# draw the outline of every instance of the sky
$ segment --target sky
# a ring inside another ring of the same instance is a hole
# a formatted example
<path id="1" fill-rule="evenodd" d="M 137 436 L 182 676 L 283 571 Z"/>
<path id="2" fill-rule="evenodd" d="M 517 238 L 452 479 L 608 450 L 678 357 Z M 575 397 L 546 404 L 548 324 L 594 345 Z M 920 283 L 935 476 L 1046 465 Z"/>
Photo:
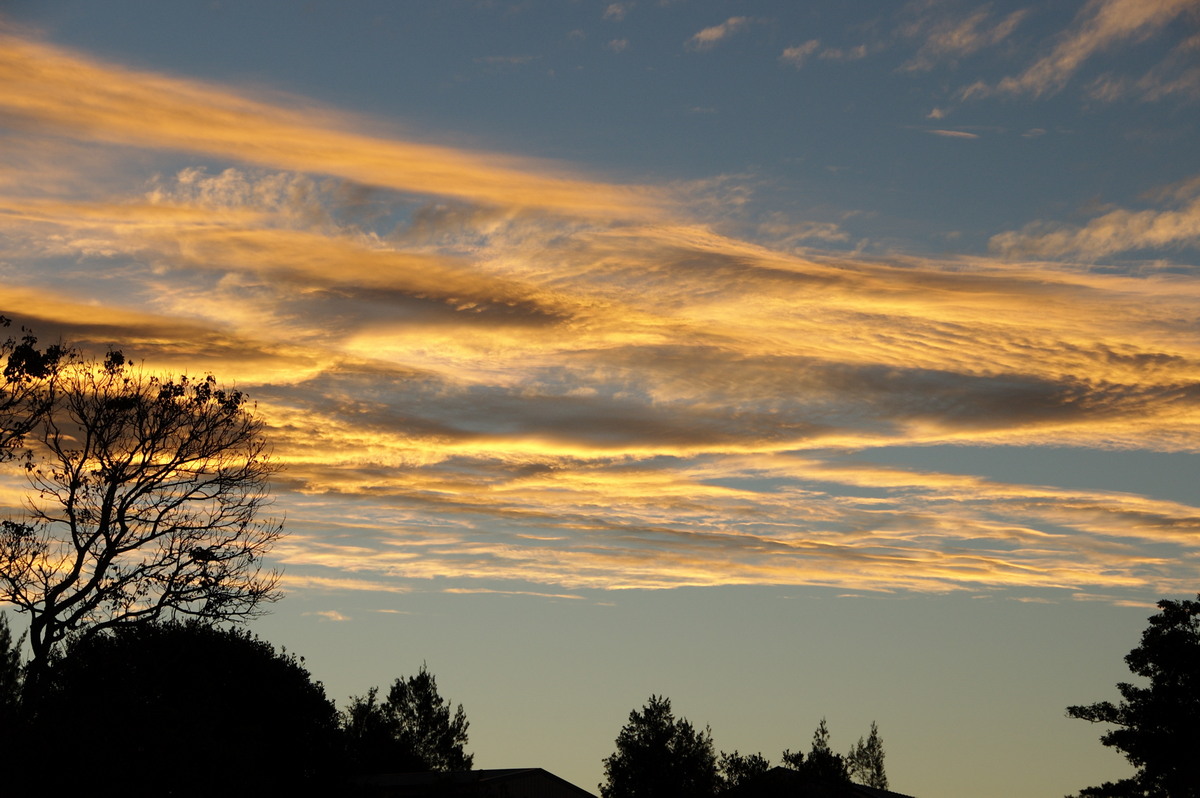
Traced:
<path id="1" fill-rule="evenodd" d="M 878 721 L 893 789 L 922 798 L 1057 796 L 1132 772 L 1090 724 L 1064 718 L 1065 706 L 1109 699 L 1157 599 L 1192 597 L 1200 584 L 1200 387 L 1200 5 L 1193 0 L 1056 0 L 1052 2 L 603 0 L 248 2 L 11 0 L 0 7 L 0 314 L 93 353 L 116 347 L 151 372 L 211 374 L 254 398 L 280 466 L 272 510 L 288 531 L 273 553 L 287 596 L 251 628 L 301 656 L 338 704 L 428 664 L 448 700 L 465 705 L 476 767 L 543 767 L 593 792 L 627 714 L 658 693 L 729 752 L 806 750 L 822 716 L 843 752 Z M 23 487 L 6 480 L 0 503 L 19 508 Z"/>

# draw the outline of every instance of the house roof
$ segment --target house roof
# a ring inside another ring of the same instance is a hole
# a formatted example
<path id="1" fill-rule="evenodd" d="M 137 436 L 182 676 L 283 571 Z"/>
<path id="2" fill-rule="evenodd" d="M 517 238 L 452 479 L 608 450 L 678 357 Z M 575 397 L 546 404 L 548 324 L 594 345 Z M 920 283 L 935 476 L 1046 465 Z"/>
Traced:
<path id="1" fill-rule="evenodd" d="M 801 771 L 784 767 L 774 767 L 766 772 L 722 793 L 722 798 L 913 798 L 903 794 L 848 782 L 828 781 L 815 779 Z"/>
<path id="2" fill-rule="evenodd" d="M 390 796 L 461 795 L 490 795 L 502 787 L 504 795 L 519 798 L 525 795 L 551 798 L 596 798 L 593 794 L 541 768 L 510 768 L 444 772 L 433 771 L 389 774 L 376 774 L 359 777 L 356 781 L 358 787 Z"/>

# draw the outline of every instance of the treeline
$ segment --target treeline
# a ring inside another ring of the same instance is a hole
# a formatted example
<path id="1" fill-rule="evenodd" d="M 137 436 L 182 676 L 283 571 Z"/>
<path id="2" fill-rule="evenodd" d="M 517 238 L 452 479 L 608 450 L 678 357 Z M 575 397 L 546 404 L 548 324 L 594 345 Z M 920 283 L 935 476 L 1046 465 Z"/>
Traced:
<path id="1" fill-rule="evenodd" d="M 605 781 L 599 786 L 603 798 L 708 798 L 749 785 L 772 770 L 771 761 L 760 753 L 744 755 L 737 751 L 716 753 L 710 728 L 698 729 L 685 718 L 675 718 L 669 698 L 653 695 L 641 709 L 632 711 L 616 740 L 616 751 L 604 760 Z M 872 722 L 869 737 L 862 738 L 843 756 L 831 749 L 826 719 L 822 718 L 815 732 L 808 752 L 784 750 L 780 758 L 780 766 L 802 775 L 805 782 L 831 786 L 852 782 L 887 790 L 883 744 L 876 724 Z"/>
<path id="2" fill-rule="evenodd" d="M 29 616 L 28 632 L 15 642 L 4 619 L 0 623 L 0 732 L 21 786 L 38 793 L 65 771 L 86 775 L 93 794 L 209 794 L 235 782 L 241 791 L 278 793 L 303 786 L 338 785 L 343 795 L 353 777 L 371 773 L 470 770 L 465 713 L 460 705 L 452 714 L 428 670 L 395 681 L 385 695 L 374 686 L 339 712 L 300 660 L 232 625 L 255 618 L 280 597 L 277 574 L 263 563 L 284 530 L 263 512 L 270 507 L 269 480 L 277 470 L 257 408 L 242 391 L 221 387 L 213 376 L 157 375 L 129 363 L 118 349 L 97 360 L 66 344 L 43 345 L 25 328 L 0 341 L 0 458 L 29 483 L 22 514 L 0 520 L 0 601 Z M 685 740 L 686 721 L 675 722 L 668 701 L 655 697 L 607 761 L 606 795 L 642 794 L 645 784 L 662 786 L 663 795 L 683 795 L 681 784 L 696 782 L 699 796 L 747 778 L 769 764 L 762 755 L 713 754 L 710 736 Z M 884 785 L 877 732 L 843 758 L 828 751 L 824 721 L 809 756 L 783 752 L 785 766 L 835 780 L 862 776 Z M 673 749 L 661 752 L 654 741 L 634 743 L 640 729 L 668 735 Z M 31 654 L 25 663 L 18 652 L 23 644 Z"/>
<path id="3" fill-rule="evenodd" d="M 132 624 L 73 639 L 57 648 L 32 681 L 20 653 L 23 640 L 12 636 L 5 614 L 0 613 L 0 745 L 19 766 L 9 772 L 10 783 L 30 791 L 61 773 L 87 774 L 93 795 L 141 794 L 210 795 L 236 783 L 241 794 L 307 794 L 322 788 L 340 795 L 356 795 L 362 778 L 371 774 L 471 770 L 474 756 L 466 751 L 469 723 L 462 705 L 453 706 L 440 695 L 435 677 L 424 664 L 414 676 L 396 678 L 385 694 L 374 686 L 339 711 L 298 655 L 277 649 L 244 629 L 191 620 Z M 616 752 L 603 760 L 606 780 L 599 788 L 604 798 L 701 798 L 744 785 L 770 770 L 773 764 L 760 753 L 715 752 L 710 729 L 697 729 L 685 718 L 675 718 L 668 698 L 653 695 L 642 709 L 633 711 L 616 739 Z M 826 721 L 820 720 L 808 752 L 783 751 L 779 764 L 821 782 L 855 782 L 886 789 L 883 746 L 876 725 L 843 756 L 831 750 Z"/>
<path id="4" fill-rule="evenodd" d="M 282 795 L 309 794 L 320 787 L 338 795 L 355 795 L 357 777 L 374 773 L 468 770 L 473 758 L 466 751 L 468 723 L 462 705 L 454 709 L 439 694 L 435 677 L 424 665 L 416 675 L 396 679 L 382 700 L 374 687 L 339 711 L 299 656 L 275 648 L 241 628 L 223 628 L 200 622 L 146 622 L 70 641 L 52 656 L 34 684 L 27 679 L 20 655 L 21 640 L 13 638 L 4 615 L 0 613 L 0 747 L 9 756 L 8 783 L 33 792 L 67 776 L 86 776 L 89 793 L 100 795 L 201 795 L 232 794 Z"/>

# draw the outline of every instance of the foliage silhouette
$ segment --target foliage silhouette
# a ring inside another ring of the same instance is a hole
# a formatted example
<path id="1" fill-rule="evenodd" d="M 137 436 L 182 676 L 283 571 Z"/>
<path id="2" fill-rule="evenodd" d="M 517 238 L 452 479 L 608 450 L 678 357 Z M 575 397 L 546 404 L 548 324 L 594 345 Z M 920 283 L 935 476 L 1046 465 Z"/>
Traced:
<path id="1" fill-rule="evenodd" d="M 183 616 L 209 620 L 243 620 L 262 613 L 261 604 L 275 600 L 278 574 L 262 570 L 261 558 L 281 534 L 281 526 L 256 519 L 268 502 L 267 481 L 274 470 L 259 420 L 242 392 L 219 388 L 213 378 L 159 378 L 127 366 L 120 352 L 111 352 L 103 362 L 82 360 L 69 350 L 39 356 L 27 337 L 26 343 L 7 347 L 4 436 L 23 445 L 26 475 L 31 487 L 24 519 L 0 522 L 0 599 L 30 614 L 31 680 L 43 670 L 55 647 L 69 636 L 91 636 L 110 628 Z"/>
<path id="2" fill-rule="evenodd" d="M 721 784 L 710 729 L 698 731 L 685 718 L 675 719 L 668 698 L 652 695 L 640 713 L 634 709 L 616 739 L 616 751 L 604 760 L 605 782 L 600 785 L 602 798 L 696 798 L 715 795 Z"/>
<path id="3" fill-rule="evenodd" d="M 62 365 L 75 356 L 71 350 L 60 345 L 52 345 L 40 350 L 37 345 L 37 338 L 29 330 L 22 328 L 20 338 L 8 337 L 0 341 L 0 361 L 3 365 L 2 379 L 0 379 L 0 462 L 11 460 L 21 448 L 25 436 L 43 416 L 46 410 L 46 397 L 40 388 L 57 374 Z M 0 328 L 9 328 L 12 320 L 0 315 Z"/>
<path id="4" fill-rule="evenodd" d="M 876 722 L 872 721 L 869 735 L 865 741 L 861 736 L 845 758 L 846 765 L 850 779 L 855 782 L 878 789 L 888 789 L 888 782 L 884 766 L 885 753 Z"/>
<path id="5" fill-rule="evenodd" d="M 1131 778 L 1083 789 L 1079 795 L 1088 798 L 1196 798 L 1200 793 L 1200 690 L 1200 594 L 1195 601 L 1158 601 L 1159 613 L 1151 617 L 1139 645 L 1124 658 L 1131 672 L 1149 681 L 1145 687 L 1119 682 L 1117 686 L 1123 700 L 1116 704 L 1106 701 L 1066 709 L 1069 717 L 1118 726 L 1100 737 L 1102 743 L 1121 751 L 1138 772 Z"/>
<path id="6" fill-rule="evenodd" d="M 21 645 L 24 637 L 13 641 L 6 614 L 0 611 L 0 729 L 9 728 L 17 723 L 17 712 L 19 708 L 22 683 Z"/>
<path id="7" fill-rule="evenodd" d="M 736 749 L 731 753 L 721 752 L 718 761 L 718 768 L 725 788 L 736 787 L 760 776 L 770 770 L 771 766 L 770 761 L 758 753 L 742 755 Z"/>
<path id="8" fill-rule="evenodd" d="M 346 710 L 341 713 L 341 725 L 350 767 L 354 772 L 365 773 L 409 772 L 425 769 L 411 752 L 401 747 L 395 737 L 393 720 L 378 699 L 378 687 L 371 687 L 366 696 L 354 696 Z"/>
<path id="9" fill-rule="evenodd" d="M 340 749 L 336 709 L 301 661 L 240 629 L 225 629 L 195 622 L 144 623 L 74 640 L 52 658 L 34 704 L 26 706 L 24 762 L 39 784 L 51 775 L 88 774 L 88 793 L 103 795 L 141 795 L 164 794 L 192 796 L 227 794 L 296 794 L 339 777 Z"/>
<path id="10" fill-rule="evenodd" d="M 781 757 L 785 767 L 803 771 L 814 779 L 823 781 L 844 782 L 849 781 L 849 774 L 845 758 L 833 752 L 829 744 L 829 734 L 826 719 L 822 718 L 817 728 L 814 732 L 812 746 L 806 758 L 801 752 L 784 751 Z"/>
<path id="11" fill-rule="evenodd" d="M 379 702 L 377 688 L 372 687 L 365 697 L 354 697 L 342 717 L 342 726 L 351 765 L 358 772 L 367 773 L 471 770 L 474 755 L 465 753 L 469 725 L 461 703 L 451 718 L 450 707 L 439 694 L 435 678 L 424 663 L 416 676 L 395 679 L 385 701 Z"/>

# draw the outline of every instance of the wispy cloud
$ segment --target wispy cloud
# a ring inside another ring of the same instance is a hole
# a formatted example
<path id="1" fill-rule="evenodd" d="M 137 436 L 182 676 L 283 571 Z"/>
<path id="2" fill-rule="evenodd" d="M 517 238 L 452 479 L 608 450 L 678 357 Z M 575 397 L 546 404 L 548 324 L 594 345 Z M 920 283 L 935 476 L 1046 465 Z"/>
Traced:
<path id="1" fill-rule="evenodd" d="M 864 58 L 869 54 L 869 47 L 865 44 L 860 44 L 852 47 L 828 47 L 822 50 L 818 57 L 823 60 L 842 61 L 852 61 Z"/>
<path id="2" fill-rule="evenodd" d="M 617 2 L 608 4 L 603 14 L 604 19 L 618 22 L 623 20 L 635 4 L 632 2 Z"/>
<path id="3" fill-rule="evenodd" d="M 816 39 L 811 39 L 799 45 L 785 48 L 780 57 L 781 61 L 799 69 L 809 57 L 819 49 L 820 45 L 820 41 Z"/>
<path id="4" fill-rule="evenodd" d="M 759 231 L 765 240 L 772 241 L 774 245 L 783 248 L 793 247 L 803 242 L 815 241 L 828 242 L 845 242 L 850 240 L 850 234 L 835 222 L 795 221 L 780 216 L 759 225 Z"/>
<path id="5" fill-rule="evenodd" d="M 702 29 L 688 39 L 686 44 L 690 49 L 699 50 L 707 50 L 712 48 L 717 44 L 743 28 L 750 22 L 750 17 L 737 16 L 729 18 L 720 24 Z"/>
<path id="6" fill-rule="evenodd" d="M 862 589 L 964 590 L 987 586 L 1117 590 L 1150 583 L 1160 590 L 1185 590 L 1190 571 L 1173 566 L 1169 552 L 1182 550 L 1192 558 L 1200 516 L 1194 507 L 1121 494 L 1077 492 L 997 483 L 970 477 L 835 464 L 778 455 L 695 462 L 667 472 L 648 464 L 576 473 L 546 470 L 490 491 L 486 501 L 496 509 L 460 526 L 458 535 L 433 534 L 413 523 L 363 547 L 331 549 L 319 541 L 288 542 L 285 559 L 293 569 L 313 562 L 347 572 L 420 580 L 451 575 L 481 580 L 563 585 L 571 589 L 656 588 L 734 584 L 817 584 Z M 739 476 L 746 480 L 786 480 L 795 487 L 770 491 L 721 486 L 713 482 Z M 586 508 L 605 493 L 622 497 L 602 519 Z M 522 536 L 513 530 L 519 524 L 557 530 L 558 535 Z M 443 516 L 454 517 L 464 509 L 452 501 L 440 507 Z M 395 497 L 399 508 L 411 507 L 408 492 Z M 713 518 L 738 518 L 736 524 L 712 525 Z M 500 592 L 546 594 L 542 591 L 500 588 Z M 454 591 L 494 592 L 489 586 Z"/>
<path id="7" fill-rule="evenodd" d="M 393 190 L 458 198 L 497 206 L 551 208 L 561 213 L 611 217 L 637 216 L 654 212 L 655 197 L 635 188 L 606 185 L 556 174 L 552 168 L 502 157 L 351 132 L 356 120 L 316 107 L 294 110 L 205 84 L 119 68 L 50 46 L 0 33 L 0 110 L 56 135 L 114 144 L 201 153 L 269 167 L 325 174 Z"/>
<path id="8" fill-rule="evenodd" d="M 360 134 L 345 117 L 306 118 L 223 89 L 125 71 L 35 43 L 21 45 L 46 73 L 0 83 L 0 100 L 19 120 L 11 136 L 24 142 L 17 175 L 0 184 L 0 313 L 97 350 L 114 343 L 153 369 L 208 371 L 235 381 L 256 399 L 284 470 L 276 489 L 291 532 L 277 550 L 289 589 L 317 592 L 445 589 L 575 597 L 578 590 L 721 584 L 822 584 L 854 589 L 942 591 L 1039 587 L 1109 595 L 1136 584 L 1176 593 L 1195 583 L 1200 508 L 1130 494 L 1034 486 L 870 463 L 877 447 L 1057 446 L 1195 452 L 1200 438 L 1200 341 L 1193 322 L 1200 282 L 1192 273 L 1120 274 L 1015 259 L 1021 252 L 1079 257 L 1130 241 L 1167 248 L 1193 242 L 1197 179 L 1162 188 L 1147 225 L 1132 211 L 1111 211 L 1056 243 L 1034 230 L 995 239 L 1007 259 L 861 258 L 796 250 L 802 243 L 844 241 L 843 220 L 773 218 L 759 232 L 772 246 L 720 233 L 698 222 L 714 193 L 728 206 L 747 188 L 736 179 L 634 192 L 608 183 L 556 176 L 537 162 L 480 163 L 478 154 Z M 60 157 L 39 147 L 54 137 L 75 137 L 91 157 Z M 141 159 L 136 179 L 122 180 L 106 165 L 134 148 Z M 62 73 L 69 65 L 107 82 L 99 89 Z M 115 118 L 144 99 L 145 123 Z M 435 161 L 409 169 L 395 164 L 423 153 Z M 445 173 L 446 186 L 424 185 L 431 168 Z M 647 196 L 656 212 L 631 220 Z"/>
<path id="9" fill-rule="evenodd" d="M 1010 36 L 1027 14 L 1027 10 L 1017 10 L 998 20 L 993 19 L 990 7 L 985 4 L 964 17 L 947 16 L 939 9 L 934 13 L 923 14 L 916 20 L 902 27 L 901 35 L 911 38 L 920 38 L 922 43 L 916 55 L 900 67 L 907 71 L 926 71 L 947 62 L 952 64 L 985 48 L 995 46 Z"/>
<path id="10" fill-rule="evenodd" d="M 1107 102 L 1130 99 L 1140 102 L 1154 102 L 1169 98 L 1177 98 L 1184 101 L 1200 101 L 1200 32 L 1183 41 L 1169 52 L 1167 56 L 1138 78 L 1108 73 L 1099 76 L 1086 87 L 1087 95 L 1096 100 Z"/>
<path id="11" fill-rule="evenodd" d="M 822 47 L 820 40 L 812 39 L 801 44 L 785 48 L 780 57 L 780 61 L 798 69 L 802 67 L 809 58 L 814 56 L 820 60 L 835 61 L 855 61 L 866 57 L 870 51 L 866 43 L 847 48 L 827 46 Z"/>
<path id="12" fill-rule="evenodd" d="M 523 596 L 530 597 L 554 599 L 582 600 L 583 596 L 575 594 L 553 593 L 530 591 L 501 590 L 485 588 L 451 588 L 444 592 L 455 594 L 474 595 L 478 594 Z"/>
<path id="13" fill-rule="evenodd" d="M 1200 178 L 1182 183 L 1169 192 L 1164 192 L 1168 207 L 1134 210 L 1118 208 L 1097 216 L 1081 227 L 1035 221 L 1021 230 L 1002 233 L 991 238 L 990 245 L 995 252 L 1014 257 L 1040 257 L 1091 260 L 1134 250 L 1160 250 L 1184 247 L 1200 247 Z"/>
<path id="14" fill-rule="evenodd" d="M 523 55 L 513 55 L 511 56 L 488 56 L 476 58 L 476 62 L 492 65 L 519 66 L 537 60 L 537 56 Z"/>
<path id="15" fill-rule="evenodd" d="M 1146 39 L 1166 26 L 1181 15 L 1195 10 L 1194 0 L 1089 0 L 1078 13 L 1070 28 L 1061 35 L 1048 54 L 1038 59 L 1020 74 L 1004 78 L 994 85 L 978 82 L 962 90 L 963 97 L 984 96 L 991 94 L 1029 94 L 1036 97 L 1052 94 L 1062 89 L 1088 60 L 1116 46 Z"/>
<path id="16" fill-rule="evenodd" d="M 332 622 L 345 622 L 351 620 L 351 617 L 335 610 L 326 610 L 301 613 L 305 616 L 316 616 Z"/>

